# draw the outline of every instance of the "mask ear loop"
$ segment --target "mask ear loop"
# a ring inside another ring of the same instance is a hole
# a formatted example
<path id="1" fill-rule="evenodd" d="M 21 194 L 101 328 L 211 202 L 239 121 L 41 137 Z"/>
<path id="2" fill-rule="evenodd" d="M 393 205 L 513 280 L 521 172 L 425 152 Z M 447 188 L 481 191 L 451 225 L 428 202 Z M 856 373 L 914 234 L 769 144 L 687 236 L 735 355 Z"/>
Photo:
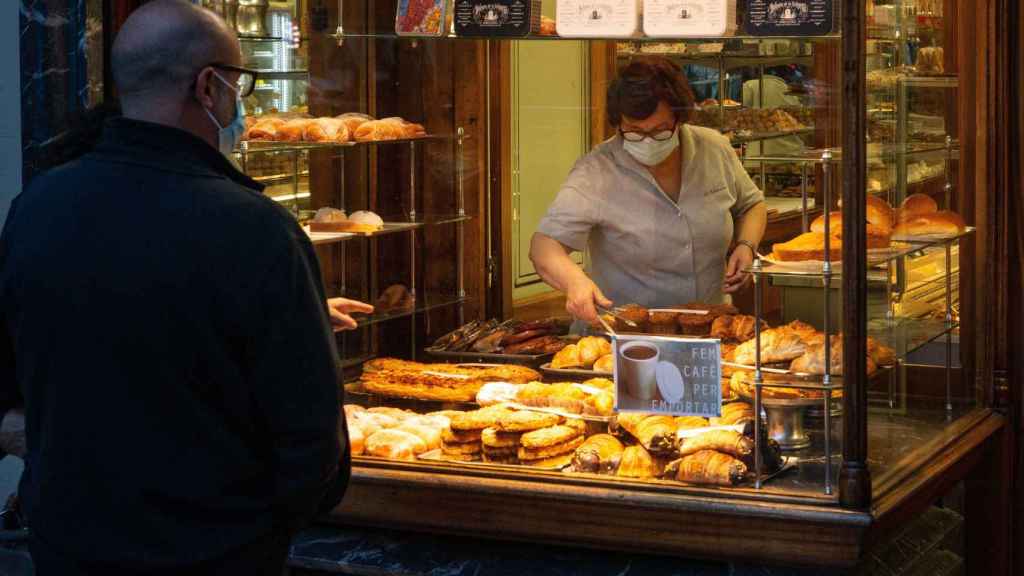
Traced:
<path id="1" fill-rule="evenodd" d="M 212 70 L 213 75 L 231 90 L 235 92 L 236 96 L 236 102 L 240 97 L 240 90 L 237 86 L 232 86 L 231 83 L 226 80 L 215 70 Z M 203 108 L 213 123 L 217 126 L 218 130 L 222 130 L 226 129 L 226 126 L 221 126 L 220 124 L 210 110 L 204 106 Z"/>

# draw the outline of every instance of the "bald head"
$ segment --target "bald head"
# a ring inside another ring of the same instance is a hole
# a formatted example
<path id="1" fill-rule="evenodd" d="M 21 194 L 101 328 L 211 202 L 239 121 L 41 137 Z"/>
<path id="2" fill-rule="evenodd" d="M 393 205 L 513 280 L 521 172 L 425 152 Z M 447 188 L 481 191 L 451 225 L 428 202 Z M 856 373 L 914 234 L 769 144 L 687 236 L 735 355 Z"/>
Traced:
<path id="1" fill-rule="evenodd" d="M 240 55 L 236 36 L 215 13 L 182 0 L 153 0 L 132 13 L 118 34 L 113 46 L 111 57 L 112 74 L 126 111 L 136 104 L 184 97 L 198 72 L 212 63 L 239 65 Z"/>

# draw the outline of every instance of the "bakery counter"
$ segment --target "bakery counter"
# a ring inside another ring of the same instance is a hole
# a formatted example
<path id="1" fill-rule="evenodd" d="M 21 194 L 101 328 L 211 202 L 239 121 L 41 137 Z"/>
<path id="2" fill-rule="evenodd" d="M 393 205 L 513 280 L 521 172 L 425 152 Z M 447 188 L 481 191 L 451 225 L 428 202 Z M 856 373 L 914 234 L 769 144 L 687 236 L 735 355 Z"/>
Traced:
<path id="1" fill-rule="evenodd" d="M 831 568 L 812 568 L 729 561 L 686 559 L 613 551 L 564 547 L 545 543 L 505 542 L 469 537 L 458 538 L 399 530 L 344 526 L 316 526 L 302 533 L 293 541 L 288 562 L 293 576 L 311 576 L 329 574 L 369 575 L 378 576 L 384 574 L 466 576 L 479 574 L 567 576 L 580 574 L 590 576 L 835 576 L 837 571 Z M 931 507 L 899 534 L 874 547 L 854 571 L 860 574 L 877 574 L 884 568 L 886 574 L 927 574 L 931 576 L 956 574 L 963 562 L 952 550 L 956 550 L 955 536 L 964 524 L 963 518 L 953 510 Z M 940 565 L 944 570 L 919 571 L 923 567 L 932 568 Z"/>
<path id="2" fill-rule="evenodd" d="M 875 479 L 874 500 L 871 510 L 853 510 L 840 507 L 838 494 L 827 496 L 820 491 L 824 459 L 809 456 L 759 490 L 748 485 L 732 488 L 705 487 L 660 480 L 635 480 L 588 474 L 574 474 L 512 466 L 386 460 L 356 457 L 347 499 L 325 520 L 330 523 L 385 527 L 470 536 L 622 550 L 627 552 L 738 559 L 749 561 L 851 567 L 861 560 L 869 544 L 893 532 L 987 460 L 988 448 L 1002 439 L 1003 418 L 989 410 L 960 406 L 954 414 L 921 406 L 871 414 L 869 429 L 869 465 Z M 820 431 L 807 455 L 822 450 Z M 834 469 L 837 483 L 841 451 L 837 447 Z"/>

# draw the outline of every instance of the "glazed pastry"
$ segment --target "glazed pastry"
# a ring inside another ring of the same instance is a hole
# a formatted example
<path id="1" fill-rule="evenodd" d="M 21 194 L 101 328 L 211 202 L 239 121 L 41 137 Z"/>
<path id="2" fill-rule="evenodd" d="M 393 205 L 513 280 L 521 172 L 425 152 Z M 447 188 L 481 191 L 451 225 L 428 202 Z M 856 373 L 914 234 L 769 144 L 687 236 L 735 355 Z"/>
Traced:
<path id="1" fill-rule="evenodd" d="M 245 135 L 245 139 L 252 140 L 273 141 L 277 139 L 277 129 L 287 121 L 279 117 L 262 117 L 257 119 L 247 131 Z"/>
<path id="2" fill-rule="evenodd" d="M 741 483 L 747 476 L 747 466 L 740 461 L 728 455 L 710 450 L 703 450 L 687 456 L 670 464 L 665 471 L 666 477 L 670 477 L 683 482 L 724 486 L 733 486 Z"/>
<path id="3" fill-rule="evenodd" d="M 806 341 L 810 338 L 820 335 L 816 328 L 798 319 L 793 321 L 779 328 L 782 330 L 792 332 L 796 334 Z"/>
<path id="4" fill-rule="evenodd" d="M 712 450 L 724 453 L 743 460 L 754 453 L 754 440 L 732 430 L 712 430 L 697 436 L 683 439 L 679 449 L 679 454 L 684 457 L 702 450 Z"/>
<path id="5" fill-rule="evenodd" d="M 619 414 L 616 421 L 617 425 L 628 432 L 646 448 L 652 452 L 665 453 L 674 450 L 675 446 L 676 423 L 673 417 L 665 415 L 654 415 L 631 413 Z"/>
<path id="6" fill-rule="evenodd" d="M 798 333 L 785 329 L 772 329 L 761 333 L 761 363 L 766 364 L 792 361 L 805 353 L 807 345 Z M 757 340 L 748 340 L 737 347 L 733 355 L 734 362 L 752 367 L 756 362 Z"/>
<path id="7" fill-rule="evenodd" d="M 299 142 L 303 140 L 306 128 L 313 120 L 308 119 L 292 119 L 286 121 L 278 126 L 276 130 L 277 131 L 275 141 L 295 142 Z"/>
<path id="8" fill-rule="evenodd" d="M 577 436 L 565 442 L 541 448 L 532 449 L 524 447 L 518 448 L 518 456 L 520 460 L 525 461 L 548 459 L 557 456 L 566 454 L 570 455 L 569 461 L 571 461 L 571 455 L 584 441 L 583 436 Z"/>
<path id="9" fill-rule="evenodd" d="M 370 455 L 397 460 L 414 460 L 415 456 L 427 451 L 427 445 L 417 436 L 405 431 L 385 429 L 376 432 L 367 438 L 365 442 L 365 452 Z"/>
<path id="10" fill-rule="evenodd" d="M 393 428 L 399 425 L 399 421 L 388 415 L 365 412 L 353 413 L 351 420 L 362 428 L 366 437 L 368 437 L 377 431 L 381 429 Z"/>
<path id="11" fill-rule="evenodd" d="M 620 461 L 616 473 L 617 476 L 642 479 L 653 478 L 659 476 L 659 470 L 654 458 L 644 447 L 638 445 L 628 447 L 624 449 L 620 457 Z"/>
<path id="12" fill-rule="evenodd" d="M 400 422 L 404 422 L 406 420 L 415 416 L 413 413 L 393 407 L 371 407 L 365 411 L 371 414 L 383 414 L 394 418 Z"/>
<path id="13" fill-rule="evenodd" d="M 598 473 L 608 472 L 618 468 L 624 448 L 623 444 L 616 438 L 609 434 L 597 434 L 586 439 L 582 445 L 576 449 L 573 461 L 574 469 L 579 472 Z"/>
<path id="14" fill-rule="evenodd" d="M 610 354 L 606 354 L 596 361 L 593 366 L 593 371 L 610 374 L 614 372 L 614 355 Z"/>
<path id="15" fill-rule="evenodd" d="M 495 426 L 498 430 L 505 432 L 526 432 L 557 425 L 561 421 L 561 417 L 553 414 L 527 411 L 509 411 L 499 416 Z"/>
<path id="16" fill-rule="evenodd" d="M 867 249 L 879 249 L 888 247 L 891 243 L 892 225 L 886 225 L 881 226 L 870 223 L 866 223 L 867 245 Z M 832 237 L 841 239 L 843 235 L 842 212 L 831 212 L 829 216 L 829 232 Z M 810 230 L 815 233 L 825 233 L 825 219 L 823 214 L 812 222 Z"/>
<path id="17" fill-rule="evenodd" d="M 536 450 L 562 444 L 582 435 L 583 431 L 576 426 L 562 425 L 558 425 L 525 433 L 521 437 L 520 441 L 523 448 L 530 450 Z"/>
<path id="18" fill-rule="evenodd" d="M 600 390 L 612 392 L 615 390 L 615 384 L 611 379 L 597 377 L 599 378 L 593 378 L 582 382 L 582 385 Z"/>
<path id="19" fill-rule="evenodd" d="M 370 392 L 384 396 L 448 402 L 473 402 L 483 383 L 479 381 L 467 381 L 456 384 L 441 386 L 433 386 L 427 383 L 417 383 L 413 384 L 389 381 L 385 378 L 367 378 L 365 374 L 361 382 L 364 389 Z"/>

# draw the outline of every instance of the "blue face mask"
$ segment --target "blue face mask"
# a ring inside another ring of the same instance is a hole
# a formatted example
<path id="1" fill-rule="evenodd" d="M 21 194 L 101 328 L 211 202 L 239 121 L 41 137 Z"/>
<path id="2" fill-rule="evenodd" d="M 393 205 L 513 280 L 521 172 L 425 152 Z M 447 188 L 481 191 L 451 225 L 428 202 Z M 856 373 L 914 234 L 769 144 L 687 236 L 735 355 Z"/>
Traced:
<path id="1" fill-rule="evenodd" d="M 230 89 L 236 93 L 236 110 L 233 120 L 226 126 L 222 127 L 209 109 L 204 109 L 213 123 L 218 127 L 218 149 L 225 156 L 230 159 L 246 128 L 244 114 L 244 105 L 240 95 L 239 89 L 228 82 L 215 71 L 214 75 Z"/>

